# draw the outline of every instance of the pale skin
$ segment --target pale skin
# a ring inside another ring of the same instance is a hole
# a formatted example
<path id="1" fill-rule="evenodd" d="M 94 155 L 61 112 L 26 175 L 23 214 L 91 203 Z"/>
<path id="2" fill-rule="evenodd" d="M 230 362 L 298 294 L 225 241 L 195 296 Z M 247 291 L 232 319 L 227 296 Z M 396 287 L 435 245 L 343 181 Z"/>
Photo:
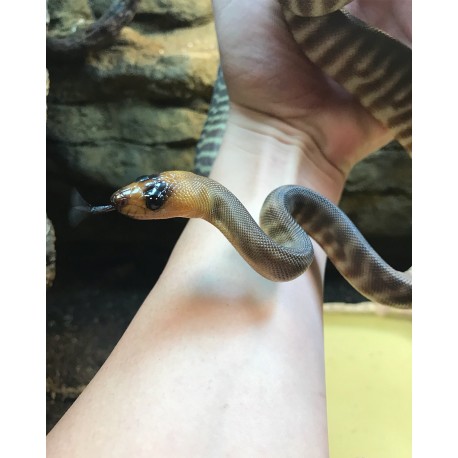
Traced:
<path id="1" fill-rule="evenodd" d="M 280 284 L 269 282 L 251 270 L 217 230 L 204 221 L 192 220 L 185 228 L 163 273 L 108 359 L 89 385 L 48 436 L 48 457 L 231 457 L 328 456 L 322 315 L 322 285 L 325 261 L 325 254 L 314 244 L 316 261 L 310 270 L 292 282 Z M 272 0 L 214 0 L 214 7 L 223 67 L 232 102 L 231 114 L 222 148 L 211 175 L 235 193 L 256 219 L 266 195 L 280 185 L 294 183 L 312 188 L 335 202 L 339 200 L 347 174 L 354 164 L 391 139 L 390 134 L 351 97 L 327 79 L 305 59 L 293 41 L 280 17 L 276 2 Z"/>

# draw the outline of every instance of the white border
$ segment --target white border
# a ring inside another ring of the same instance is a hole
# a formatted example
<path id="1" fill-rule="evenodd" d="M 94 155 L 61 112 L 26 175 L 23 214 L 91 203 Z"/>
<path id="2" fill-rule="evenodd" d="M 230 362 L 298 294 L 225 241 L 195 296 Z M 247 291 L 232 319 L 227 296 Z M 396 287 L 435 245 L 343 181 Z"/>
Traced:
<path id="1" fill-rule="evenodd" d="M 417 1 L 413 3 L 413 130 L 414 134 L 413 185 L 413 292 L 413 457 L 458 456 L 457 426 L 458 392 L 457 357 L 458 347 L 458 300 L 457 296 L 458 276 L 457 257 L 458 201 L 458 102 L 457 93 L 458 87 L 457 54 L 458 9 L 454 1 L 437 3 Z"/>
<path id="2" fill-rule="evenodd" d="M 45 18 L 45 0 L 22 3 L 8 1 L 2 4 L 2 26 L 0 30 L 1 54 L 1 147 L 2 166 L 0 172 L 2 229 L 1 318 L 2 329 L 0 340 L 2 368 L 1 385 L 2 400 L 1 409 L 3 434 L 0 443 L 0 456 L 45 456 L 45 370 L 45 216 L 46 204 L 45 181 L 46 160 L 45 149 Z"/>

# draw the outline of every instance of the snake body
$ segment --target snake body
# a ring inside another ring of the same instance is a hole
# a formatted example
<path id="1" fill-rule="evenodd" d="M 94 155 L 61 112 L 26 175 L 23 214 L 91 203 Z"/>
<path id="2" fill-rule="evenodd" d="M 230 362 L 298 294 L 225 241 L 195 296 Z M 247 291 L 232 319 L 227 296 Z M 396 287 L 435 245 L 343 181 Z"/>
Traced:
<path id="1" fill-rule="evenodd" d="M 411 285 L 410 276 L 393 269 L 380 258 L 345 214 L 325 197 L 309 189 L 293 185 L 282 186 L 271 192 L 264 202 L 260 216 L 260 226 L 256 223 L 240 201 L 226 188 L 214 180 L 185 171 L 170 171 L 156 175 L 144 176 L 115 192 L 111 197 L 112 207 L 122 214 L 135 219 L 166 219 L 175 217 L 202 218 L 218 228 L 243 257 L 259 274 L 273 281 L 290 281 L 307 270 L 314 258 L 313 247 L 308 234 L 319 243 L 338 270 L 355 288 L 368 298 L 379 303 L 396 307 L 408 307 L 411 303 Z M 107 206 L 102 206 L 99 211 L 107 211 Z"/>
<path id="2" fill-rule="evenodd" d="M 260 274 L 273 281 L 286 281 L 294 279 L 308 268 L 313 260 L 313 247 L 308 234 L 321 245 L 329 258 L 344 277 L 367 298 L 382 304 L 404 308 L 410 307 L 412 300 L 412 285 L 410 272 L 397 272 L 380 258 L 345 214 L 328 199 L 309 189 L 293 185 L 283 186 L 273 191 L 266 199 L 261 211 L 259 226 L 233 194 L 220 184 L 206 177 L 188 172 L 173 171 L 138 178 L 135 182 L 116 191 L 111 198 L 111 208 L 134 219 L 203 218 L 220 230 L 249 264 Z M 306 1 L 282 0 L 283 13 L 292 33 L 309 58 L 354 95 L 378 119 L 393 132 L 394 137 L 411 152 L 411 54 L 409 49 L 384 34 L 369 27 L 340 10 L 350 0 L 310 0 Z M 208 171 L 215 153 L 219 149 L 228 111 L 228 98 L 222 75 L 220 71 L 206 125 L 198 147 L 198 165 L 204 171 Z M 98 207 L 92 207 L 91 212 L 98 213 Z M 105 205 L 100 211 L 108 211 Z"/>
<path id="3" fill-rule="evenodd" d="M 295 39 L 309 59 L 357 98 L 362 105 L 377 119 L 390 129 L 393 135 L 410 155 L 412 150 L 412 61 L 411 49 L 384 33 L 366 24 L 340 9 L 352 0 L 310 0 L 306 1 L 296 0 L 281 0 L 285 19 Z"/>
<path id="4" fill-rule="evenodd" d="M 393 136 L 404 148 L 408 154 L 412 154 L 412 56 L 411 49 L 381 31 L 371 27 L 341 9 L 352 0 L 280 0 L 285 20 L 292 34 L 306 56 L 329 76 L 339 83 L 358 100 L 374 117 L 391 130 Z M 207 177 L 220 147 L 229 111 L 229 100 L 223 74 L 220 67 L 215 83 L 209 113 L 196 149 L 195 172 Z"/>

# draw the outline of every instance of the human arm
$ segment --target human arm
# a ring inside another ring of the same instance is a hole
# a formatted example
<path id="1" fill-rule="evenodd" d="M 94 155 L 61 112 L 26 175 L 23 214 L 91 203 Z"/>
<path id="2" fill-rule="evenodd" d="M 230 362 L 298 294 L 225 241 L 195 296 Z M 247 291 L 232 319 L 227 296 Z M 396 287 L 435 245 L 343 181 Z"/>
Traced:
<path id="1" fill-rule="evenodd" d="M 270 283 L 254 273 L 216 229 L 202 221 L 191 221 L 183 233 L 163 274 L 102 369 L 48 437 L 48 455 L 54 456 L 327 456 L 327 438 L 322 323 L 322 282 L 325 256 L 315 244 L 316 262 L 306 274 L 287 284 Z M 273 2 L 251 3 L 247 7 L 264 6 L 250 15 L 243 10 L 249 2 L 215 3 L 224 67 L 233 105 L 223 146 L 211 176 L 230 188 L 256 217 L 267 193 L 281 184 L 294 183 L 310 187 L 338 202 L 346 174 L 353 164 L 386 141 L 390 135 L 349 96 L 338 88 L 306 61 L 290 39 Z M 251 21 L 250 29 L 243 29 L 243 17 Z M 236 36 L 224 36 L 225 27 Z"/>

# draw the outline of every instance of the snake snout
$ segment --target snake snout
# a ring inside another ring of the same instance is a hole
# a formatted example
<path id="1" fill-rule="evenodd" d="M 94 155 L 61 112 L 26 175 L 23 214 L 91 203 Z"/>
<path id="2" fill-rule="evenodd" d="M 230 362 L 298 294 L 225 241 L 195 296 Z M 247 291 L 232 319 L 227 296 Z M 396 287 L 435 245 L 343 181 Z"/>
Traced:
<path id="1" fill-rule="evenodd" d="M 132 192 L 128 189 L 121 189 L 113 193 L 113 194 L 110 199 L 111 202 L 116 208 L 118 210 L 127 204 L 129 200 L 131 193 Z"/>

